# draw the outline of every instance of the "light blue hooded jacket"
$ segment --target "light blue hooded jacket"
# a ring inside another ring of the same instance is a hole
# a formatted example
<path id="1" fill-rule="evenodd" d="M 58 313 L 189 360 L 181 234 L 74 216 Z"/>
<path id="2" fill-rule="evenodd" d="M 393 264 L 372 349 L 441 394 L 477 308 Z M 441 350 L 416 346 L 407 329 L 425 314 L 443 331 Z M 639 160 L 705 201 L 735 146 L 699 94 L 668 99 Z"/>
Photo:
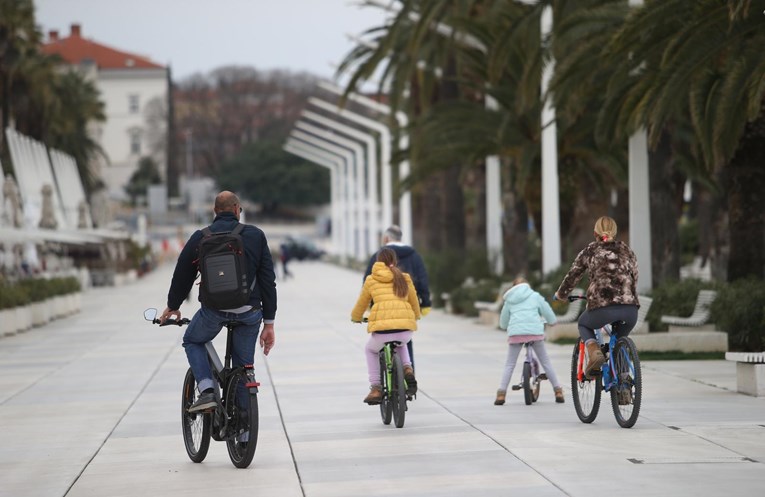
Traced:
<path id="1" fill-rule="evenodd" d="M 505 293 L 499 324 L 500 328 L 507 330 L 508 336 L 519 335 L 544 335 L 544 322 L 553 325 L 556 321 L 556 316 L 551 307 L 539 293 L 532 290 L 528 283 L 522 283 L 514 286 Z"/>

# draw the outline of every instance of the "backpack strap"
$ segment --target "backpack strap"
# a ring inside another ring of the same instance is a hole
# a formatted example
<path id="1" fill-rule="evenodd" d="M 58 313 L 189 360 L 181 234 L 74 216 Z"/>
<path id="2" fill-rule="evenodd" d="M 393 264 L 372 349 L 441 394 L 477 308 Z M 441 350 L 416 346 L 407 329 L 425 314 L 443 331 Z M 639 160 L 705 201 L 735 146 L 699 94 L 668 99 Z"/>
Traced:
<path id="1" fill-rule="evenodd" d="M 238 223 L 235 228 L 230 232 L 233 234 L 237 234 L 237 235 L 243 230 L 244 226 L 244 224 Z"/>
<path id="2" fill-rule="evenodd" d="M 209 227 L 209 226 L 206 227 L 201 230 L 201 231 L 204 237 L 208 237 L 212 235 L 212 233 Z"/>

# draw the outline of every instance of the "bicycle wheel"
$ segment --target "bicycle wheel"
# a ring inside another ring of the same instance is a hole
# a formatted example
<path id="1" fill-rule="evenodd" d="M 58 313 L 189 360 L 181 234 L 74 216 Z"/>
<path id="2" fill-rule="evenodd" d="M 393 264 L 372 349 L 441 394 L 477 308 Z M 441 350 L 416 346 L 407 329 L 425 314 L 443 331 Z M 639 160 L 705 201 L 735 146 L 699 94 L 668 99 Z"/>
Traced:
<path id="1" fill-rule="evenodd" d="M 531 370 L 531 366 L 529 362 L 524 362 L 523 366 L 522 375 L 522 382 L 524 393 L 524 399 L 526 405 L 530 405 L 534 402 L 533 395 L 532 387 Z"/>
<path id="2" fill-rule="evenodd" d="M 391 393 L 393 409 L 393 413 L 394 423 L 397 428 L 403 427 L 405 421 L 406 403 L 406 390 L 402 364 L 398 354 L 392 354 L 393 372 L 392 378 L 393 386 Z"/>
<path id="3" fill-rule="evenodd" d="M 581 340 L 575 344 L 572 357 L 571 370 L 571 387 L 574 406 L 578 417 L 584 423 L 592 423 L 596 418 L 599 411 L 601 395 L 601 376 L 596 376 L 591 379 L 587 379 L 582 374 L 581 381 L 578 376 L 580 355 L 580 348 Z"/>
<path id="4" fill-rule="evenodd" d="M 224 406 L 228 422 L 226 443 L 230 459 L 237 468 L 245 468 L 249 466 L 254 456 L 257 444 L 259 424 L 257 394 L 251 392 L 246 385 L 250 380 L 247 374 L 242 368 L 230 375 L 226 389 Z"/>
<path id="5" fill-rule="evenodd" d="M 211 420 L 209 414 L 201 413 L 189 413 L 188 408 L 193 404 L 197 397 L 197 385 L 192 370 L 189 368 L 186 374 L 182 391 L 181 412 L 182 430 L 185 448 L 188 455 L 191 460 L 196 463 L 202 462 L 207 455 L 210 443 L 210 430 Z"/>
<path id="6" fill-rule="evenodd" d="M 631 428 L 636 422 L 639 415 L 642 395 L 642 387 L 641 368 L 636 346 L 630 338 L 622 337 L 617 340 L 612 356 L 615 374 L 619 381 L 611 390 L 611 401 L 613 410 L 617 423 L 624 428 Z"/>
<path id="7" fill-rule="evenodd" d="M 541 387 L 540 368 L 539 363 L 534 358 L 534 362 L 531 369 L 532 373 L 532 380 L 531 384 L 532 396 L 532 401 L 535 402 L 538 400 L 540 392 Z"/>
<path id="8" fill-rule="evenodd" d="M 380 372 L 380 381 L 383 391 L 383 396 L 380 405 L 380 412 L 382 420 L 385 425 L 389 425 L 392 419 L 393 407 L 391 399 L 391 387 L 388 383 L 387 367 L 385 359 L 385 351 L 384 349 L 379 352 Z"/>

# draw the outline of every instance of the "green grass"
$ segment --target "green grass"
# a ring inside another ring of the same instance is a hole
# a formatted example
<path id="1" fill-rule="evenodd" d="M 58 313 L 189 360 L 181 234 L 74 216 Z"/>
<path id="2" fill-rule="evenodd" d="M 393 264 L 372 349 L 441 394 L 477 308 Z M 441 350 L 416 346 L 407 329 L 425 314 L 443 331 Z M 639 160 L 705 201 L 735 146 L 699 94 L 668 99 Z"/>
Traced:
<path id="1" fill-rule="evenodd" d="M 722 360 L 726 357 L 724 352 L 692 352 L 688 353 L 677 350 L 660 352 L 652 351 L 638 351 L 640 359 L 645 361 L 664 360 Z M 561 338 L 551 342 L 560 345 L 573 345 L 579 341 L 575 338 Z"/>
<path id="2" fill-rule="evenodd" d="M 692 352 L 688 353 L 680 351 L 668 351 L 664 352 L 644 351 L 638 351 L 640 359 L 645 361 L 654 360 L 722 360 L 726 357 L 724 352 Z"/>

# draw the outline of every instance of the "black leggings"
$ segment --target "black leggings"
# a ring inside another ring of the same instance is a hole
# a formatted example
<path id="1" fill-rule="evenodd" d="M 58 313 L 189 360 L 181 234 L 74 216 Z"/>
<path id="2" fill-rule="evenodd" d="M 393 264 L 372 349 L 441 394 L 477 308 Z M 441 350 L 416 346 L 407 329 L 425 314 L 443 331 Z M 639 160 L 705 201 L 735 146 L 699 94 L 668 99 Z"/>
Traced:
<path id="1" fill-rule="evenodd" d="M 616 304 L 592 310 L 585 310 L 578 319 L 578 327 L 580 335 L 583 341 L 595 339 L 595 335 L 594 330 L 602 327 L 608 324 L 613 324 L 612 332 L 618 337 L 627 336 L 636 324 L 638 312 L 638 306 L 625 304 Z"/>

